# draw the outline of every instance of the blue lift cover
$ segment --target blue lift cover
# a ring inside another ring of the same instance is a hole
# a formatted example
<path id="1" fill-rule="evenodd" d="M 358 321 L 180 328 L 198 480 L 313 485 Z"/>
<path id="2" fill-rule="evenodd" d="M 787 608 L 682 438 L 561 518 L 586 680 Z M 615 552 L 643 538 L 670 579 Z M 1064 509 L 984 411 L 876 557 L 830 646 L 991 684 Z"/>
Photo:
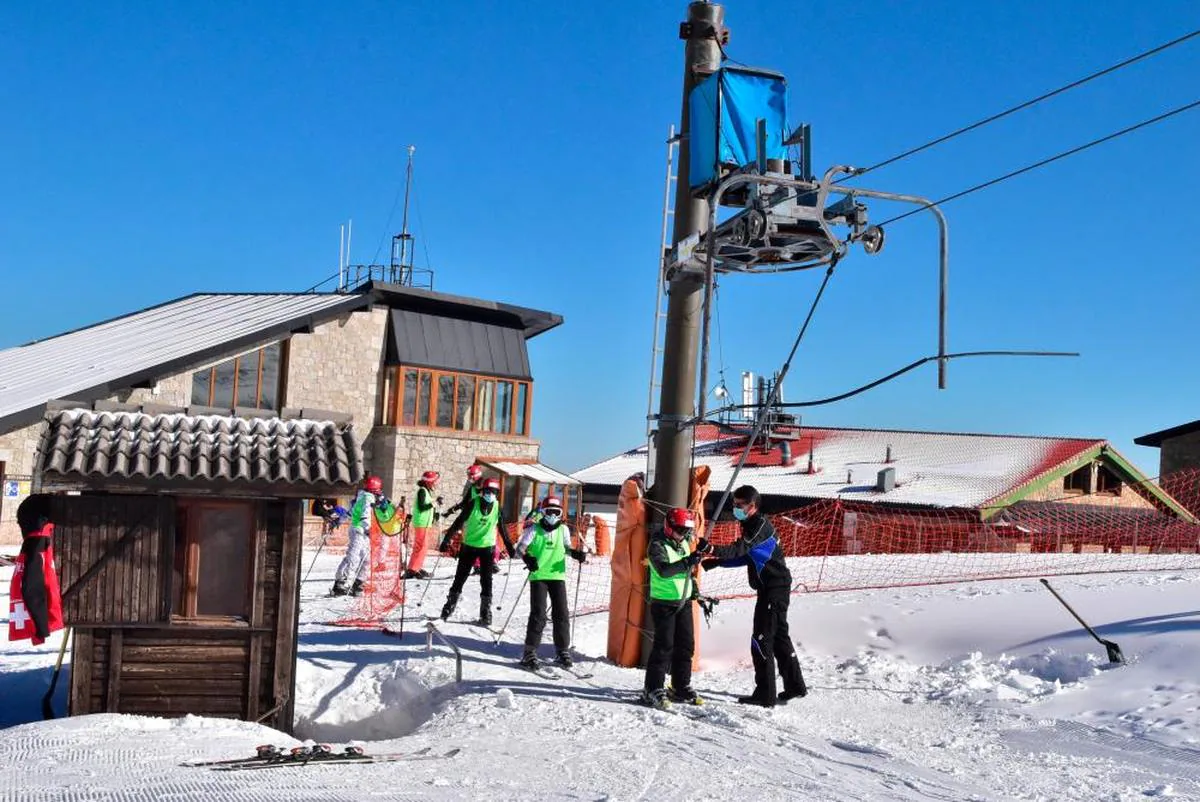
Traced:
<path id="1" fill-rule="evenodd" d="M 767 140 L 766 159 L 786 159 L 786 149 L 783 143 L 786 136 L 786 80 L 781 74 L 761 69 L 727 66 L 720 69 L 695 86 L 689 96 L 689 183 L 692 190 L 715 183 L 720 178 L 720 164 L 728 165 L 736 169 L 752 164 L 756 159 L 756 123 L 759 118 L 766 121 Z"/>

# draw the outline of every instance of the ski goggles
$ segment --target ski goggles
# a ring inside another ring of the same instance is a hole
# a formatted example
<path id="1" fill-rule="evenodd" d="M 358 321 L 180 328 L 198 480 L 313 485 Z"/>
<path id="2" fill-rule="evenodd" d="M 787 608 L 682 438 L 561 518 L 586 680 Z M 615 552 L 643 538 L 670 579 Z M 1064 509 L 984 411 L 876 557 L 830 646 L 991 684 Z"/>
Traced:
<path id="1" fill-rule="evenodd" d="M 548 517 L 561 518 L 563 512 L 561 508 L 551 507 L 547 507 L 542 510 L 543 516 Z"/>

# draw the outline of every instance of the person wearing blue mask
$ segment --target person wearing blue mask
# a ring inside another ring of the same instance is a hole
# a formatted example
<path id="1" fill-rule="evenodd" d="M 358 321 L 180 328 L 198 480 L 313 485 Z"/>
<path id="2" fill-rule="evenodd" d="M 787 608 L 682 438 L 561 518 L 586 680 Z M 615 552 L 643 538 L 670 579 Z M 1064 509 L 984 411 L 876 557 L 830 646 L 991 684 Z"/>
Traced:
<path id="1" fill-rule="evenodd" d="M 789 632 L 787 617 L 792 581 L 777 534 L 769 520 L 759 512 L 760 496 L 754 487 L 745 484 L 733 492 L 733 514 L 740 524 L 741 537 L 728 546 L 714 546 L 701 537 L 696 551 L 704 555 L 703 568 L 747 566 L 749 584 L 757 593 L 753 622 L 751 656 L 755 671 L 755 688 L 751 695 L 737 697 L 740 703 L 770 707 L 807 694 L 807 689 Z M 782 693 L 776 694 L 776 663 L 785 688 Z"/>
<path id="2" fill-rule="evenodd" d="M 514 547 L 508 535 L 506 526 L 500 511 L 500 482 L 494 478 L 487 478 L 482 483 L 479 494 L 465 507 L 450 526 L 439 547 L 439 551 L 446 552 L 453 537 L 461 532 L 462 541 L 459 551 L 456 573 L 441 613 L 442 620 L 448 619 L 454 610 L 474 562 L 478 559 L 481 567 L 480 576 L 481 590 L 479 624 L 485 627 L 490 626 L 492 621 L 491 608 L 494 553 L 498 534 L 505 546 L 510 559 L 514 556 Z"/>

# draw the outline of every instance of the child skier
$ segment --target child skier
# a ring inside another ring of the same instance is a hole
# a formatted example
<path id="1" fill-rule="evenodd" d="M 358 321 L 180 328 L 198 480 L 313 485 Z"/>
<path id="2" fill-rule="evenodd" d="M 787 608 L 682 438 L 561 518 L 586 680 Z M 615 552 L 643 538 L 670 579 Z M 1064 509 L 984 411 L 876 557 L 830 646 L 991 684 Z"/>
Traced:
<path id="1" fill-rule="evenodd" d="M 434 498 L 434 492 L 440 477 L 438 472 L 430 470 L 423 473 L 419 481 L 411 518 L 412 546 L 408 564 L 404 578 L 428 579 L 430 575 L 423 567 L 428 549 L 428 536 L 429 530 L 439 517 L 435 503 L 441 504 L 441 497 Z"/>
<path id="2" fill-rule="evenodd" d="M 689 510 L 675 507 L 667 514 L 663 528 L 652 535 L 648 548 L 650 575 L 651 614 L 654 630 L 653 646 L 646 667 L 643 690 L 638 702 L 661 709 L 668 707 L 671 701 L 699 704 L 703 703 L 691 686 L 691 669 L 694 650 L 693 607 L 696 586 L 693 577 L 693 567 L 700 562 L 700 555 L 692 552 L 690 544 L 695 528 L 695 515 Z M 671 675 L 672 687 L 670 700 L 663 686 L 668 669 Z"/>
<path id="3" fill-rule="evenodd" d="M 508 535 L 499 506 L 500 482 L 494 478 L 484 479 L 479 495 L 465 507 L 451 525 L 438 548 L 445 553 L 454 534 L 462 533 L 462 543 L 459 551 L 456 573 L 440 616 L 444 621 L 453 613 L 474 561 L 478 559 L 481 567 L 480 576 L 481 590 L 479 624 L 486 627 L 491 625 L 491 606 L 494 557 L 497 535 L 501 537 L 510 558 L 514 555 L 514 547 Z"/>
<path id="4" fill-rule="evenodd" d="M 531 526 L 527 527 L 516 547 L 516 554 L 521 557 L 530 573 L 529 579 L 531 606 L 527 627 L 523 657 L 519 664 L 534 671 L 539 667 L 537 654 L 546 622 L 546 607 L 548 596 L 551 604 L 553 624 L 552 629 L 556 655 L 555 663 L 568 668 L 573 664 L 570 654 L 570 626 L 566 587 L 566 555 L 582 563 L 586 560 L 586 552 L 569 546 L 570 528 L 562 521 L 563 505 L 559 497 L 547 496 L 538 507 L 540 514 Z"/>
<path id="5" fill-rule="evenodd" d="M 369 559 L 371 548 L 370 537 L 371 525 L 377 510 L 389 517 L 394 513 L 391 503 L 382 492 L 382 480 L 377 476 L 368 476 L 364 481 L 363 487 L 356 496 L 350 511 L 350 534 L 346 553 L 336 572 L 332 595 L 337 596 L 349 594 L 359 596 L 370 567 Z M 347 588 L 347 582 L 353 576 L 353 584 Z"/>

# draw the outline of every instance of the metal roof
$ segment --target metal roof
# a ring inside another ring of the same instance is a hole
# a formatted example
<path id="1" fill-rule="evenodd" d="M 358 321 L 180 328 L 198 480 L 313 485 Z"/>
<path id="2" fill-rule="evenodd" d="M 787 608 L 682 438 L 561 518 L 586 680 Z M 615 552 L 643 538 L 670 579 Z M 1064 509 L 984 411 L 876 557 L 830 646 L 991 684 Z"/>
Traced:
<path id="1" fill-rule="evenodd" d="M 501 461 L 486 461 L 482 463 L 510 476 L 518 476 L 532 480 L 542 484 L 555 484 L 569 486 L 577 486 L 582 484 L 579 480 L 562 473 L 539 462 L 529 463 L 524 463 Z"/>
<path id="2" fill-rule="evenodd" d="M 798 498 L 825 498 L 867 502 L 972 509 L 1017 488 L 1082 453 L 1103 444 L 1105 440 L 1000 435 L 804 427 L 797 440 L 790 442 L 793 465 L 783 466 L 778 444 L 766 455 L 756 447 L 737 478 L 738 484 L 751 484 L 762 494 Z M 699 437 L 694 450 L 694 464 L 711 466 L 710 488 L 725 489 L 747 439 L 743 433 L 711 433 Z M 586 485 L 618 485 L 635 472 L 646 470 L 646 446 L 639 447 L 571 474 Z M 877 473 L 884 468 L 895 468 L 896 485 L 888 492 L 875 491 Z M 814 470 L 808 471 L 810 451 Z"/>
<path id="3" fill-rule="evenodd" d="M 373 300 L 370 294 L 197 294 L 67 333 L 0 351 L 0 431 L 37 420 L 47 400 L 66 398 L 89 400 L 144 382 L 148 382 L 269 339 L 304 329 L 342 313 L 369 305 Z"/>
<path id="4" fill-rule="evenodd" d="M 522 379 L 532 379 L 523 330 L 479 321 L 459 319 L 404 309 L 392 309 L 387 357 L 389 364 L 438 368 Z"/>
<path id="5" fill-rule="evenodd" d="M 1200 419 L 1188 423 L 1182 424 L 1166 429 L 1140 436 L 1134 439 L 1134 444 L 1153 447 L 1161 447 L 1162 443 L 1167 440 L 1188 435 L 1200 430 Z"/>
<path id="6" fill-rule="evenodd" d="M 39 453 L 39 470 L 44 474 L 56 474 L 71 479 L 158 482 L 166 484 L 203 485 L 213 483 L 264 485 L 351 486 L 363 480 L 364 471 L 360 448 L 348 423 L 272 417 L 244 417 L 72 409 L 49 413 Z"/>

